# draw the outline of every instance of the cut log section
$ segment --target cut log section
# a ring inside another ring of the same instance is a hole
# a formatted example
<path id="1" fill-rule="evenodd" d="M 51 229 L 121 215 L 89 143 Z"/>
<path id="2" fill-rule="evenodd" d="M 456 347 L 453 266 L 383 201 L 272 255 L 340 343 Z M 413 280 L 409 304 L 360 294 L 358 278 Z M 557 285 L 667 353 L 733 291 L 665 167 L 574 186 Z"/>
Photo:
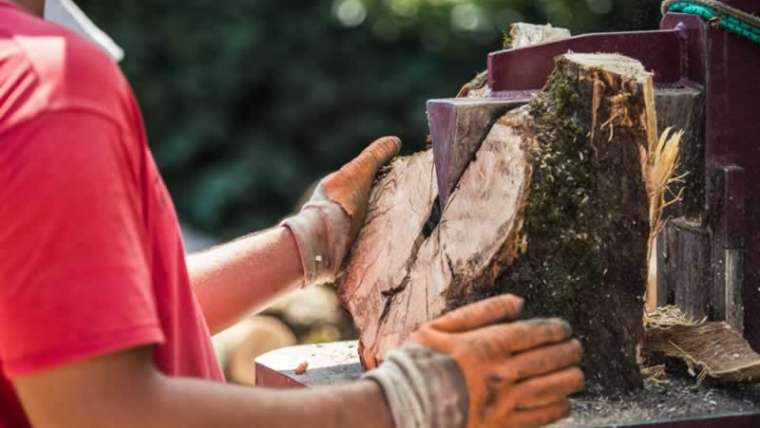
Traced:
<path id="1" fill-rule="evenodd" d="M 387 336 L 384 325 L 386 316 L 390 313 L 393 297 L 409 283 L 407 276 L 422 243 L 432 227 L 427 225 L 438 195 L 431 149 L 408 157 L 398 158 L 392 162 L 386 175 L 376 183 L 371 194 L 365 223 L 355 244 L 344 277 L 339 286 L 339 298 L 350 313 L 363 338 L 358 345 L 363 366 L 372 368 L 377 365 L 375 346 L 381 345 L 378 335 Z M 390 347 L 399 345 L 409 331 L 401 331 L 402 336 L 392 343 L 386 343 Z M 427 306 L 427 302 L 421 302 L 424 310 Z"/>
<path id="2" fill-rule="evenodd" d="M 525 125 L 531 121 L 526 107 L 497 121 L 480 149 L 476 160 L 471 163 L 442 216 L 434 210 L 437 192 L 431 151 L 395 161 L 390 170 L 373 189 L 367 220 L 354 247 L 341 289 L 341 297 L 360 330 L 360 356 L 365 367 L 374 368 L 385 352 L 400 345 L 420 324 L 450 309 L 449 300 L 468 293 L 467 289 L 482 282 L 492 283 L 500 265 L 509 263 L 520 247 L 520 219 L 530 177 L 529 148 L 535 144 Z"/>
<path id="3" fill-rule="evenodd" d="M 590 382 L 612 392 L 637 387 L 641 382 L 636 359 L 636 346 L 643 334 L 643 297 L 646 285 L 647 245 L 650 232 L 648 195 L 643 177 L 648 149 L 656 144 L 656 124 L 651 77 L 637 61 L 617 55 L 568 54 L 558 58 L 556 68 L 544 90 L 527 105 L 508 112 L 493 125 L 441 210 L 436 208 L 437 185 L 430 151 L 395 161 L 373 189 L 367 221 L 351 253 L 339 294 L 360 332 L 360 356 L 365 367 L 375 367 L 387 351 L 402 344 L 420 324 L 464 304 L 497 294 L 512 293 L 526 296 L 528 316 L 559 316 L 569 320 L 588 351 L 585 366 Z"/>

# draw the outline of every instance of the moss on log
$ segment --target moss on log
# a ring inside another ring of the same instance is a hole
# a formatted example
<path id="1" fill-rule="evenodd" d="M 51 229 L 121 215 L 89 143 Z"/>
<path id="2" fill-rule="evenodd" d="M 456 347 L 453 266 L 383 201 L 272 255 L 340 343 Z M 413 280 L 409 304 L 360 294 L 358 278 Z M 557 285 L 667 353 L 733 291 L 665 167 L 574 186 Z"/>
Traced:
<path id="1" fill-rule="evenodd" d="M 524 232 L 528 243 L 526 253 L 505 270 L 499 281 L 499 292 L 510 292 L 524 296 L 528 302 L 528 316 L 560 316 L 570 321 L 586 348 L 585 367 L 591 385 L 609 390 L 628 389 L 640 386 L 641 379 L 636 361 L 636 347 L 642 335 L 642 303 L 646 286 L 647 242 L 650 231 L 647 195 L 642 175 L 641 154 L 648 146 L 654 118 L 651 78 L 637 62 L 615 55 L 568 55 L 560 58 L 546 88 L 531 103 L 539 142 L 534 151 L 534 172 L 525 215 Z"/>

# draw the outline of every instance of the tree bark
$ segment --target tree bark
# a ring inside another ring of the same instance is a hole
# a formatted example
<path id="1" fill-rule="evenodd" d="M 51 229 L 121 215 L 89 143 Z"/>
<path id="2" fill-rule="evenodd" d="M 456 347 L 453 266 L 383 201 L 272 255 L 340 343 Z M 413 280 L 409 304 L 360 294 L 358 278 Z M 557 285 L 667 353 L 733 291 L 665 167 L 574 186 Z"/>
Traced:
<path id="1" fill-rule="evenodd" d="M 643 296 L 646 286 L 647 244 L 650 231 L 648 199 L 642 171 L 646 152 L 657 138 L 651 77 L 637 61 L 617 55 L 568 54 L 558 58 L 556 68 L 543 91 L 527 105 L 511 111 L 494 123 L 441 210 L 436 204 L 437 186 L 431 151 L 396 160 L 374 187 L 366 223 L 353 249 L 340 289 L 341 300 L 351 313 L 360 333 L 360 355 L 366 368 L 375 367 L 387 351 L 402 344 L 420 324 L 464 304 L 500 293 L 513 293 L 527 297 L 527 316 L 560 316 L 570 321 L 587 350 L 585 369 L 592 384 L 611 392 L 638 387 L 641 381 L 636 360 L 636 346 L 642 335 Z"/>

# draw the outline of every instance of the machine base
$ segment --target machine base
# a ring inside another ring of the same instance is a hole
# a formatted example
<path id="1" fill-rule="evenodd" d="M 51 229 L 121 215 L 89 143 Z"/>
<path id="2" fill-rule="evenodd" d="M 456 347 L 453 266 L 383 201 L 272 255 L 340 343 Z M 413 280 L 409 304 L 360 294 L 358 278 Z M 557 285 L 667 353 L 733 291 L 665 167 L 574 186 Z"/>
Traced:
<path id="1" fill-rule="evenodd" d="M 600 427 L 657 428 L 760 428 L 760 385 L 736 387 L 725 387 L 697 386 L 695 380 L 675 376 L 665 383 L 648 383 L 644 390 L 621 398 L 583 396 L 573 399 L 573 417 L 551 426 L 551 428 Z M 285 388 L 297 388 L 340 384 L 356 380 L 361 376 L 362 368 L 358 357 L 356 340 L 323 344 L 294 346 L 273 351 L 256 358 L 256 385 L 262 387 Z M 305 372 L 297 375 L 296 370 L 303 363 L 309 364 Z"/>

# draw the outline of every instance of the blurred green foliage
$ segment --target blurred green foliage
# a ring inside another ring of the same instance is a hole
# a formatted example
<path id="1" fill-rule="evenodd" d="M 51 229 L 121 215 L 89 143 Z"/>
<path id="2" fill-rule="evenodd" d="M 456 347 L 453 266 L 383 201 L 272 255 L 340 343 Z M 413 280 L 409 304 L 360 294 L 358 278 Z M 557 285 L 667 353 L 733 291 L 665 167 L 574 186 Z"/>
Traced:
<path id="1" fill-rule="evenodd" d="M 262 0 L 78 0 L 79 5 L 127 51 L 122 67 L 133 85 L 146 119 L 151 146 L 183 220 L 200 229 L 225 239 L 271 225 L 287 213 L 312 181 L 343 164 L 374 138 L 387 134 L 401 135 L 407 151 L 422 149 L 427 131 L 425 101 L 430 98 L 454 96 L 460 86 L 485 67 L 486 54 L 500 47 L 503 31 L 513 21 L 555 24 L 578 32 L 656 28 L 659 16 L 659 0 L 292 0 L 281 2 Z"/>

